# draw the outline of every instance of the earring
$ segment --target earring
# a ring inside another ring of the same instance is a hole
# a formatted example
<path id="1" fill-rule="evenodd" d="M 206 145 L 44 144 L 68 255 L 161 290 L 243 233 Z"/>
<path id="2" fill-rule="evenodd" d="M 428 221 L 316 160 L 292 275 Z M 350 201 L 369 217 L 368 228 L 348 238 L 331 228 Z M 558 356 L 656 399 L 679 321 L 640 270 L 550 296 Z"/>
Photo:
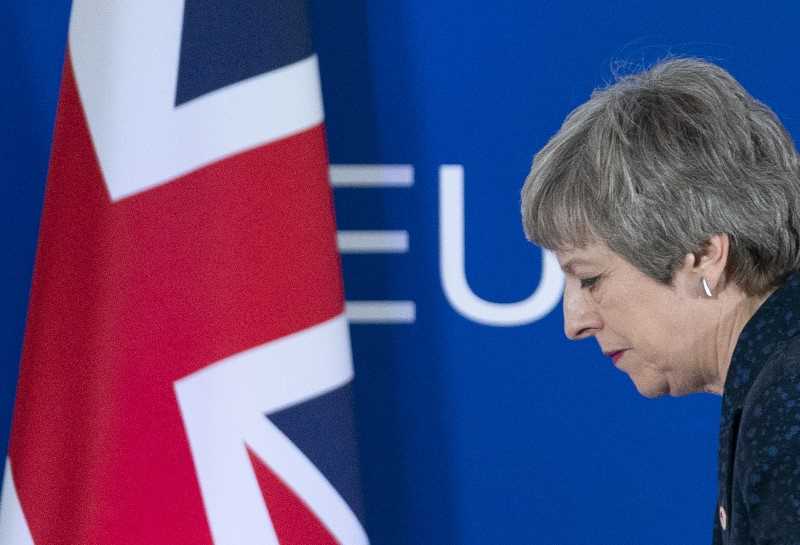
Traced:
<path id="1" fill-rule="evenodd" d="M 701 279 L 702 286 L 705 293 L 707 297 L 712 298 L 713 294 L 704 276 Z"/>

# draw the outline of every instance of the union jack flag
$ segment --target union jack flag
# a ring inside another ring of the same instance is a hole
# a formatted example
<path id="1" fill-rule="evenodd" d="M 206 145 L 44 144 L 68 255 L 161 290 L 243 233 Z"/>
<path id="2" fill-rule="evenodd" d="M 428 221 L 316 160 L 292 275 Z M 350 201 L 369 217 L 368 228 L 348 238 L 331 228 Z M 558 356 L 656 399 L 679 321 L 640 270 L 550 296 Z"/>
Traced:
<path id="1" fill-rule="evenodd" d="M 305 4 L 290 0 L 73 0 L 68 42 L 0 512 L 0 545 L 57 544 L 361 545 L 368 542 L 362 523 L 351 400 L 352 367 L 326 155 L 317 59 L 311 45 Z"/>

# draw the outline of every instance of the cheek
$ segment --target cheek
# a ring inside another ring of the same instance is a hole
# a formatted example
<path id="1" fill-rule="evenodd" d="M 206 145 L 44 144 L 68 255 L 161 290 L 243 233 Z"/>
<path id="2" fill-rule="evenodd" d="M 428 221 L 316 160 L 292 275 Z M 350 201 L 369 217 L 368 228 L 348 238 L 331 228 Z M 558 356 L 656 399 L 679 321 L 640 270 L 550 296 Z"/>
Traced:
<path id="1" fill-rule="evenodd" d="M 644 346 L 643 345 L 644 352 L 643 356 L 646 358 L 648 367 L 659 369 L 668 368 L 672 366 L 671 362 L 676 358 L 676 350 L 681 343 L 676 342 L 677 337 L 665 328 L 655 327 L 650 327 L 643 338 Z"/>
<path id="2" fill-rule="evenodd" d="M 671 367 L 673 362 L 696 333 L 687 328 L 677 317 L 671 301 L 656 300 L 652 302 L 645 300 L 640 303 L 632 302 L 627 312 L 620 315 L 620 320 L 624 325 L 624 331 L 620 331 L 639 354 L 645 364 L 649 367 L 658 369 Z"/>

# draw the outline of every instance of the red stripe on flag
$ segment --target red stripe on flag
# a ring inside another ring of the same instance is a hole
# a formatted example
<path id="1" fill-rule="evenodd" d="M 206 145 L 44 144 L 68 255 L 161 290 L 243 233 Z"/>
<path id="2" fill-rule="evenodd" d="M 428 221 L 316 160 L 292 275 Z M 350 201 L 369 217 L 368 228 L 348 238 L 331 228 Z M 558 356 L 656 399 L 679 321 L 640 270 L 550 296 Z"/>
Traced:
<path id="1" fill-rule="evenodd" d="M 337 541 L 304 502 L 248 448 L 248 454 L 276 531 L 280 545 L 340 545 Z"/>
<path id="2" fill-rule="evenodd" d="M 193 544 L 211 543 L 188 445 L 173 390 L 173 381 L 228 356 L 325 320 L 343 312 L 343 298 L 322 126 L 229 158 L 144 193 L 114 203 L 110 202 L 92 145 L 68 56 L 62 85 L 9 452 L 21 503 L 36 543 Z"/>

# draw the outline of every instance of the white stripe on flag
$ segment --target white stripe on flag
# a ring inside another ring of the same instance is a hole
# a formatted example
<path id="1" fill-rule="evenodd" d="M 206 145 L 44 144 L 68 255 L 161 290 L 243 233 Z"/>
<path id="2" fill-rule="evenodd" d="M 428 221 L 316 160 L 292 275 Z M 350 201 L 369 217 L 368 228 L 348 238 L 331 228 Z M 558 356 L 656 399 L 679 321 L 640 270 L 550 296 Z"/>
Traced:
<path id="1" fill-rule="evenodd" d="M 21 507 L 11 469 L 11 460 L 7 457 L 2 488 L 2 496 L 0 500 L 0 544 L 5 545 L 34 545 L 33 539 Z"/>
<path id="2" fill-rule="evenodd" d="M 184 2 L 154 0 L 130 2 L 119 1 L 73 0 L 69 34 L 69 48 L 77 85 L 101 168 L 112 200 L 118 200 L 159 185 L 230 155 L 298 133 L 322 122 L 323 115 L 316 55 L 272 71 L 238 82 L 175 107 L 174 103 L 179 63 Z"/>
<path id="3" fill-rule="evenodd" d="M 175 382 L 174 386 L 185 425 L 215 545 L 279 544 L 245 448 L 249 446 L 314 513 L 337 540 L 344 545 L 368 545 L 368 539 L 359 521 L 345 501 L 316 467 L 265 415 L 296 405 L 340 387 L 352 380 L 351 350 L 345 316 L 339 315 L 333 319 L 226 358 Z"/>

